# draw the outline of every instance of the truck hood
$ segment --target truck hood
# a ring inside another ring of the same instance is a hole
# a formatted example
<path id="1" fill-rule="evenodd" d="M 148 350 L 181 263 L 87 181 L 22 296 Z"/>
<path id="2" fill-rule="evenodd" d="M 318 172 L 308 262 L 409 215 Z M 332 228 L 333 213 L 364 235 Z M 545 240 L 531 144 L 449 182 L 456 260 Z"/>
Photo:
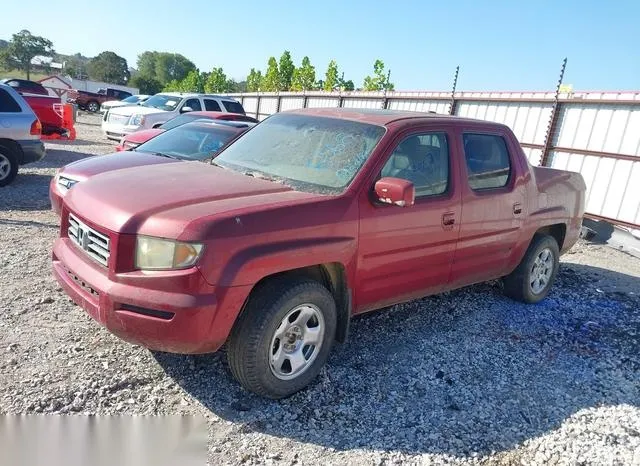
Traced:
<path id="1" fill-rule="evenodd" d="M 150 114 L 167 113 L 163 110 L 151 107 L 147 107 L 142 105 L 132 105 L 130 106 L 122 106 L 116 107 L 110 110 L 110 114 L 129 116 L 136 114 L 146 115 Z"/>
<path id="2" fill-rule="evenodd" d="M 160 134 L 166 130 L 156 128 L 149 129 L 136 131 L 125 136 L 123 140 L 134 143 L 141 144 Z"/>
<path id="3" fill-rule="evenodd" d="M 100 227 L 116 232 L 131 234 L 139 234 L 176 239 L 196 240 L 203 239 L 198 236 L 198 223 L 224 214 L 237 215 L 240 222 L 243 214 L 281 204 L 292 204 L 323 197 L 322 195 L 300 192 L 282 184 L 248 176 L 236 172 L 195 161 L 182 163 L 149 165 L 143 170 L 130 168 L 102 173 L 74 187 L 67 195 L 65 203 L 72 212 Z"/>
<path id="4" fill-rule="evenodd" d="M 113 100 L 111 101 L 106 101 L 101 105 L 105 108 L 112 108 L 130 106 L 134 106 L 138 105 L 136 103 L 124 102 L 117 100 Z"/>
<path id="5" fill-rule="evenodd" d="M 163 164 L 179 162 L 179 160 L 153 155 L 148 153 L 129 151 L 124 151 L 106 155 L 87 158 L 68 164 L 61 169 L 57 174 L 79 181 L 83 181 L 88 178 L 104 172 L 151 165 Z"/>

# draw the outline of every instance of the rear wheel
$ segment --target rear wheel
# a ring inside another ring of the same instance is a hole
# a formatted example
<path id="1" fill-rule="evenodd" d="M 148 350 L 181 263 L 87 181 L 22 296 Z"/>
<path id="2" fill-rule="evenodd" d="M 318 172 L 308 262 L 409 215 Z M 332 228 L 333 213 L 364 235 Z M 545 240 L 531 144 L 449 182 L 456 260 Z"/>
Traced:
<path id="1" fill-rule="evenodd" d="M 504 287 L 506 295 L 516 300 L 527 303 L 537 303 L 547 296 L 555 280 L 559 265 L 559 247 L 557 242 L 551 235 L 535 235 L 520 264 L 511 274 L 504 278 Z"/>
<path id="2" fill-rule="evenodd" d="M 14 151 L 5 146 L 0 146 L 0 187 L 6 186 L 12 182 L 17 175 L 18 169 L 18 162 L 17 157 Z"/>
<path id="3" fill-rule="evenodd" d="M 99 111 L 100 107 L 100 105 L 95 101 L 90 101 L 87 105 L 87 110 L 90 112 L 94 113 Z"/>
<path id="4" fill-rule="evenodd" d="M 265 397 L 277 399 L 286 397 L 304 388 L 315 379 L 328 358 L 335 335 L 337 317 L 335 302 L 331 294 L 324 286 L 312 280 L 295 279 L 291 280 L 276 280 L 255 291 L 233 329 L 228 343 L 227 356 L 231 372 L 244 388 Z"/>

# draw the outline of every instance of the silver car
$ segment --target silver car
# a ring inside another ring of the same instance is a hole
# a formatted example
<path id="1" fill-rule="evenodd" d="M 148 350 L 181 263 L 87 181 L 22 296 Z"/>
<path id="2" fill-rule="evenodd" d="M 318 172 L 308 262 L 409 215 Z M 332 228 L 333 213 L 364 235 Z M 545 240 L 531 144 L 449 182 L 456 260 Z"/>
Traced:
<path id="1" fill-rule="evenodd" d="M 0 188 L 9 184 L 16 178 L 19 165 L 36 162 L 42 159 L 45 154 L 45 147 L 41 140 L 42 125 L 33 111 L 21 95 L 16 92 L 12 87 L 0 83 Z"/>

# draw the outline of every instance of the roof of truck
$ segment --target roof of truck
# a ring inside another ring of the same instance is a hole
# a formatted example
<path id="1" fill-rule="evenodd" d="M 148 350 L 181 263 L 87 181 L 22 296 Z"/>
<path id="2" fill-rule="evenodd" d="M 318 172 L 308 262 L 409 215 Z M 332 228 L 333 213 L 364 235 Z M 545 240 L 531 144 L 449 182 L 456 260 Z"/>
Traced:
<path id="1" fill-rule="evenodd" d="M 421 112 L 383 109 L 351 108 L 300 108 L 302 109 L 289 110 L 285 113 L 290 113 L 337 118 L 384 126 L 399 120 L 416 119 L 423 119 L 447 121 L 464 121 L 476 123 L 483 123 L 483 120 L 469 119 L 457 116 L 427 112 Z M 486 122 L 486 123 L 497 124 L 499 123 Z"/>

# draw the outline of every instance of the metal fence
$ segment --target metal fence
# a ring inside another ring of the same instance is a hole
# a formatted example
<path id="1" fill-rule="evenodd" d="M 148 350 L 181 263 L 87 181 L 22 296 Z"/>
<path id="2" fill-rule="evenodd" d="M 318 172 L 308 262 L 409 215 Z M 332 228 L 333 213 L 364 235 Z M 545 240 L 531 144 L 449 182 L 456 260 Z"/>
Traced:
<path id="1" fill-rule="evenodd" d="M 588 188 L 586 206 L 588 216 L 640 230 L 640 92 L 586 92 L 580 93 L 534 92 L 357 92 L 259 93 L 227 94 L 241 101 L 247 113 L 261 120 L 276 112 L 300 108 L 331 107 L 392 109 L 450 114 L 493 121 L 508 125 L 519 139 L 530 162 L 534 165 L 540 165 L 580 172 L 585 179 Z"/>

